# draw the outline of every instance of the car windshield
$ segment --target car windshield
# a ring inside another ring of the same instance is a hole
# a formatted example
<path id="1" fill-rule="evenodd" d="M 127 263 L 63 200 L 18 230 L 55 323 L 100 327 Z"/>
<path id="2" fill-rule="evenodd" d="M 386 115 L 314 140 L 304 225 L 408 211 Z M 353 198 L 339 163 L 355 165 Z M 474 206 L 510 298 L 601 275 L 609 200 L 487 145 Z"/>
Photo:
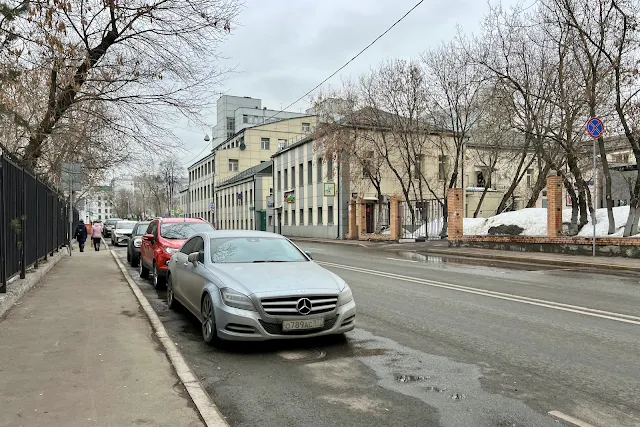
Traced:
<path id="1" fill-rule="evenodd" d="M 199 232 L 205 232 L 214 230 L 212 226 L 208 223 L 192 222 L 186 222 L 182 223 L 174 223 L 162 224 L 161 229 L 162 238 L 176 240 L 185 240 Z"/>
<path id="2" fill-rule="evenodd" d="M 270 237 L 227 237 L 223 238 L 215 238 L 211 239 L 211 260 L 215 263 L 255 263 L 262 262 L 266 263 L 271 262 L 304 262 L 309 260 L 299 250 L 286 239 Z"/>
<path id="3" fill-rule="evenodd" d="M 134 236 L 140 236 L 144 234 L 145 234 L 149 224 L 149 222 L 142 222 L 144 223 L 139 223 L 135 230 Z"/>
<path id="4" fill-rule="evenodd" d="M 135 227 L 136 222 L 128 221 L 121 221 L 116 223 L 116 228 L 119 229 L 133 229 L 134 225 Z"/>

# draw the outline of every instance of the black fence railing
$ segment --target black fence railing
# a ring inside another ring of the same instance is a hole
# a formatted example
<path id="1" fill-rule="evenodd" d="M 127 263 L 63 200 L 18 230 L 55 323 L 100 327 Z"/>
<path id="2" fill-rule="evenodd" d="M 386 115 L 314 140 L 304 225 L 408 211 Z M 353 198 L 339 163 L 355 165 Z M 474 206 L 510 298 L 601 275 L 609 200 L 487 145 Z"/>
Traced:
<path id="1" fill-rule="evenodd" d="M 444 208 L 440 201 L 435 199 L 417 200 L 404 201 L 401 206 L 402 222 L 401 238 L 410 238 L 422 240 L 438 240 L 443 238 L 442 233 L 444 226 Z"/>
<path id="2" fill-rule="evenodd" d="M 38 262 L 57 251 L 68 243 L 69 227 L 69 217 L 68 204 L 62 194 L 39 180 L 27 170 L 18 165 L 5 155 L 0 155 L 0 293 L 5 293 L 8 280 L 19 274 L 21 278 L 25 278 L 26 270 L 32 266 L 37 267 Z M 74 208 L 73 217 L 73 227 L 78 221 L 78 212 Z"/>

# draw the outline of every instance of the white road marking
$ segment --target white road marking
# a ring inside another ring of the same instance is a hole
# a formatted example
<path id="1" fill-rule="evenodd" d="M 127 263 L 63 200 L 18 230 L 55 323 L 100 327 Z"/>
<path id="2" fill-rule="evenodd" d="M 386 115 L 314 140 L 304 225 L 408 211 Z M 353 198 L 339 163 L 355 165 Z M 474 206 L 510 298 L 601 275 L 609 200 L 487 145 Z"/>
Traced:
<path id="1" fill-rule="evenodd" d="M 511 301 L 563 311 L 627 323 L 636 325 L 640 325 L 640 317 L 590 308 L 527 297 L 465 286 L 407 276 L 391 273 L 326 262 L 316 261 L 319 265 L 349 270 L 356 272 L 426 285 L 446 289 L 500 299 Z"/>
<path id="2" fill-rule="evenodd" d="M 551 416 L 555 417 L 570 423 L 578 427 L 596 427 L 593 425 L 585 422 L 571 416 L 565 414 L 561 412 L 553 410 L 555 411 L 552 411 L 548 412 Z"/>
<path id="3" fill-rule="evenodd" d="M 390 260 L 398 261 L 409 262 L 416 263 L 419 261 L 414 260 L 402 259 L 396 258 L 392 258 L 388 257 L 385 259 Z"/>
<path id="4" fill-rule="evenodd" d="M 161 321 L 150 304 L 121 261 L 115 251 L 111 250 L 111 253 L 125 278 L 146 314 L 155 332 L 157 337 L 164 347 L 168 357 L 177 374 L 190 396 L 206 426 L 209 427 L 229 427 L 228 423 L 224 420 L 217 408 L 204 388 L 187 364 L 181 353 L 168 335 Z"/>

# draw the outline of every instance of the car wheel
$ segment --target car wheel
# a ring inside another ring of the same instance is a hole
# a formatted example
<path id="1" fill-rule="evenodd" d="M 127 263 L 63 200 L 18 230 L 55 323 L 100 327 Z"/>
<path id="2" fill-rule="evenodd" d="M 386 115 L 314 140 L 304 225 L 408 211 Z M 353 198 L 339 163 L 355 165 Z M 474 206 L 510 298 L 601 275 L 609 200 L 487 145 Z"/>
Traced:
<path id="1" fill-rule="evenodd" d="M 153 269 L 153 278 L 152 276 L 153 283 L 153 287 L 158 290 L 164 288 L 165 284 L 165 279 L 159 275 L 159 272 L 157 267 L 157 263 L 154 262 Z"/>
<path id="2" fill-rule="evenodd" d="M 140 261 L 139 266 L 139 276 L 142 278 L 147 278 L 149 275 L 149 271 L 144 265 L 142 261 Z"/>
<path id="3" fill-rule="evenodd" d="M 219 340 L 217 334 L 217 330 L 215 322 L 215 318 L 213 304 L 210 296 L 207 293 L 203 298 L 201 307 L 202 325 L 202 332 L 203 340 L 207 343 L 212 345 L 217 343 Z"/>
<path id="4" fill-rule="evenodd" d="M 166 295 L 168 308 L 175 310 L 177 309 L 179 304 L 177 300 L 175 298 L 173 287 L 173 280 L 171 275 L 169 274 L 167 278 L 166 287 Z"/>
<path id="5" fill-rule="evenodd" d="M 127 251 L 127 261 L 131 266 L 132 264 L 132 259 L 131 255 L 129 251 Z"/>

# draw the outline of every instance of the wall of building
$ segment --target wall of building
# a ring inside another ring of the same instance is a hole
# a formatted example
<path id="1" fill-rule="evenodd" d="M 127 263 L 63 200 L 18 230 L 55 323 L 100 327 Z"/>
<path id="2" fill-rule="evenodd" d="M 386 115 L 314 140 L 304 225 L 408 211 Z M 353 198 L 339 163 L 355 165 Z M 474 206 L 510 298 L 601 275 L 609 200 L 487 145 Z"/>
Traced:
<path id="1" fill-rule="evenodd" d="M 240 181 L 220 187 L 216 188 L 216 227 L 220 229 L 260 230 L 260 212 L 266 210 L 266 197 L 271 189 L 272 179 L 270 175 L 254 175 Z"/>
<path id="2" fill-rule="evenodd" d="M 215 154 L 216 170 L 215 180 L 219 182 L 228 179 L 238 173 L 270 160 L 272 155 L 277 152 L 279 141 L 290 144 L 301 139 L 310 132 L 303 130 L 303 123 L 315 127 L 316 117 L 305 117 L 303 118 L 291 119 L 247 129 L 241 134 L 218 149 Z M 232 162 L 237 163 L 237 170 L 232 170 L 230 165 Z M 246 148 L 242 151 L 240 146 L 243 142 Z M 268 146 L 263 144 L 263 138 L 266 144 L 268 139 Z"/>
<path id="3" fill-rule="evenodd" d="M 210 209 L 210 205 L 213 201 L 213 187 L 215 167 L 214 160 L 214 154 L 212 153 L 192 165 L 188 168 L 189 180 L 189 191 L 188 189 L 189 200 L 185 200 L 183 209 L 187 217 L 201 217 L 212 223 L 214 218 L 213 213 Z"/>
<path id="4" fill-rule="evenodd" d="M 297 236 L 327 238 L 338 238 L 338 217 L 341 213 L 338 208 L 337 164 L 330 165 L 322 159 L 321 155 L 314 150 L 314 142 L 310 141 L 280 153 L 274 157 L 274 209 L 273 213 L 274 221 L 273 231 L 288 236 Z M 325 195 L 325 183 L 328 190 L 333 189 L 334 196 Z M 345 200 L 344 209 L 348 210 L 348 200 Z"/>

